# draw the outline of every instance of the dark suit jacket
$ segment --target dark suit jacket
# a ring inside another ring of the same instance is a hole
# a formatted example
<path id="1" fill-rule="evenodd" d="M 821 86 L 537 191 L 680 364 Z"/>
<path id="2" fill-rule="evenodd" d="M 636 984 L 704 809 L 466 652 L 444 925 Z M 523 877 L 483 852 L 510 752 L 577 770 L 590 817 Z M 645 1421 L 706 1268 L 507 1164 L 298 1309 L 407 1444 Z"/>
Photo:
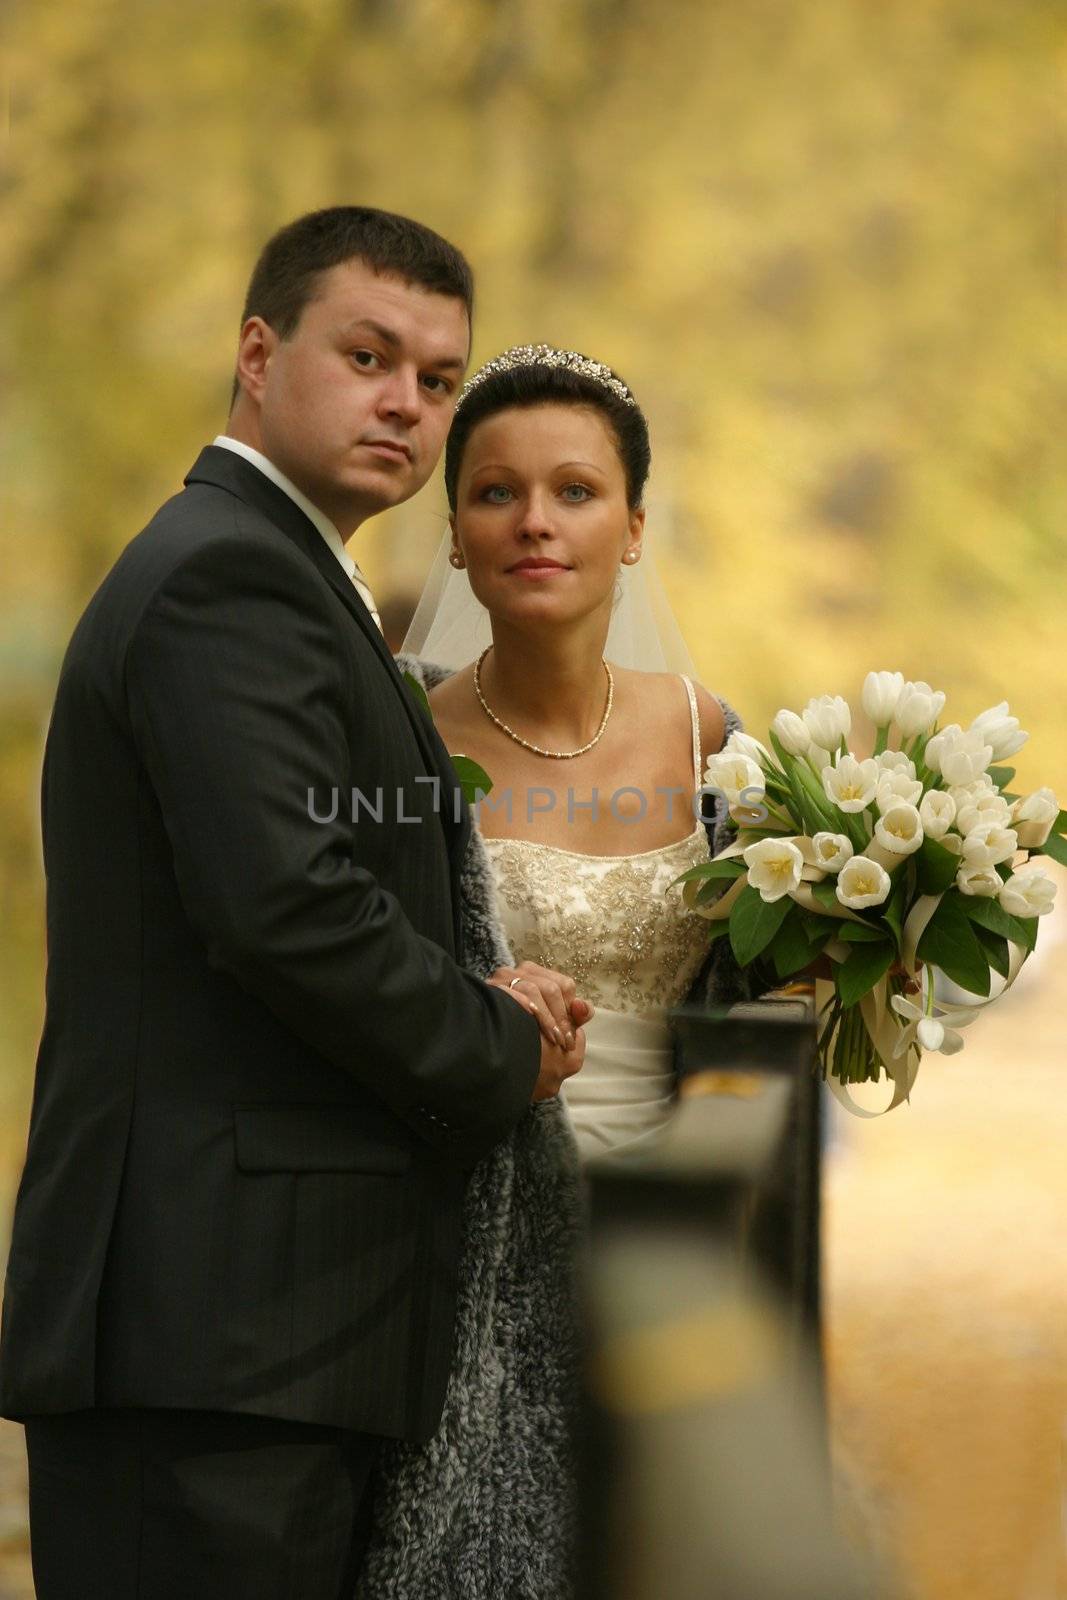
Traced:
<path id="1" fill-rule="evenodd" d="M 3 1315 L 0 1411 L 14 1417 L 108 1405 L 240 1410 L 422 1440 L 438 1420 L 451 1356 L 460 1211 L 467 1170 L 523 1114 L 537 1076 L 540 1046 L 534 1018 L 460 968 L 458 874 L 470 824 L 464 808 L 455 821 L 449 757 L 336 559 L 298 507 L 246 460 L 216 447 L 205 449 L 179 493 L 127 548 L 80 619 L 63 664 L 47 747 L 43 800 L 49 952 L 47 1002 L 25 1171 L 18 1196 Z"/>

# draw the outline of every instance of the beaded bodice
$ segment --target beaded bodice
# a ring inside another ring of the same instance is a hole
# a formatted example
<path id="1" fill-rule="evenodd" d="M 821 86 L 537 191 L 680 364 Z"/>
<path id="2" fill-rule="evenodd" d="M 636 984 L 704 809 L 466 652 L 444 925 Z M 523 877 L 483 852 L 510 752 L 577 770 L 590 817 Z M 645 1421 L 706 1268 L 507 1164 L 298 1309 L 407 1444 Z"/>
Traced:
<path id="1" fill-rule="evenodd" d="M 699 822 L 688 836 L 664 846 L 628 855 L 596 856 L 524 839 L 485 838 L 503 925 L 516 961 L 529 960 L 573 976 L 580 994 L 596 1006 L 616 1011 L 660 1013 L 685 997 L 708 952 L 707 924 L 683 908 L 680 887 L 667 888 L 680 873 L 708 858 L 707 834 Z M 700 782 L 699 724 L 693 686 L 685 679 L 692 714 L 695 784 Z"/>
<path id="2" fill-rule="evenodd" d="M 708 857 L 707 835 L 701 824 L 687 838 L 659 849 L 627 856 L 601 857 L 584 855 L 520 839 L 486 839 L 503 925 L 516 961 L 529 960 L 573 976 L 580 995 L 595 1005 L 618 1011 L 660 1012 L 679 1002 L 687 993 L 708 951 L 707 925 L 682 907 L 680 888 L 667 891 L 673 878 Z"/>

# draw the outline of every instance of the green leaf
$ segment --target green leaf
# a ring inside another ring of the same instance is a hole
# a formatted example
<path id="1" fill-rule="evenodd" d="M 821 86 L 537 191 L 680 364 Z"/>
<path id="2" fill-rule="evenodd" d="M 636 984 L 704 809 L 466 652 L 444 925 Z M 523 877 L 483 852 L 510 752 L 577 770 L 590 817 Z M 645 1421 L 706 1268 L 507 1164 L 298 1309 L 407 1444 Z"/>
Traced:
<path id="1" fill-rule="evenodd" d="M 991 967 L 1003 977 L 1008 978 L 1010 954 L 1007 940 L 1004 936 L 996 934 L 979 924 L 974 924 L 975 931 L 984 953 Z"/>
<path id="2" fill-rule="evenodd" d="M 1067 839 L 1056 833 L 1050 833 L 1044 844 L 1032 854 L 1048 856 L 1062 865 L 1067 865 Z"/>
<path id="3" fill-rule="evenodd" d="M 729 918 L 730 940 L 735 957 L 741 966 L 747 966 L 764 950 L 774 937 L 789 911 L 793 902 L 787 895 L 774 902 L 766 902 L 751 885 L 745 885 L 734 904 Z"/>
<path id="4" fill-rule="evenodd" d="M 1058 834 L 1063 834 L 1067 833 L 1067 809 L 1061 809 L 1053 825 L 1052 832 Z"/>
<path id="5" fill-rule="evenodd" d="M 492 782 L 485 770 L 471 758 L 464 755 L 456 755 L 451 757 L 452 764 L 460 783 L 464 798 L 468 805 L 474 805 L 481 796 L 483 798 L 491 792 Z"/>
<path id="6" fill-rule="evenodd" d="M 828 919 L 804 908 L 799 908 L 800 918 L 810 945 L 817 945 L 821 947 L 842 924 L 838 919 Z"/>
<path id="7" fill-rule="evenodd" d="M 1014 779 L 1016 774 L 1016 769 L 1005 766 L 993 766 L 987 769 L 989 776 L 1000 790 L 1002 789 Z"/>
<path id="8" fill-rule="evenodd" d="M 788 753 L 775 732 L 772 728 L 769 732 L 769 738 L 772 746 L 778 757 L 783 773 L 789 777 L 793 763 L 797 759 Z"/>
<path id="9" fill-rule="evenodd" d="M 836 970 L 835 981 L 838 994 L 844 1006 L 850 1007 L 857 1003 L 886 973 L 896 957 L 896 948 L 890 940 L 884 939 L 875 944 L 861 943 Z"/>
<path id="10" fill-rule="evenodd" d="M 728 921 L 724 920 L 720 922 L 707 922 L 706 926 L 708 930 L 708 942 L 712 943 L 719 939 L 728 935 L 730 930 Z"/>
<path id="11" fill-rule="evenodd" d="M 423 686 L 410 671 L 404 670 L 403 678 L 416 700 L 428 716 L 432 717 L 432 713 L 427 695 Z"/>
<path id="12" fill-rule="evenodd" d="M 953 883 L 960 865 L 959 858 L 937 841 L 927 836 L 916 853 L 917 885 L 919 893 L 926 895 L 942 894 Z"/>
<path id="13" fill-rule="evenodd" d="M 989 994 L 990 985 L 989 966 L 970 920 L 960 903 L 962 897 L 954 890 L 943 896 L 920 939 L 917 951 L 919 959 L 939 968 L 953 981 L 971 993 L 984 996 Z"/>
<path id="14" fill-rule="evenodd" d="M 1033 950 L 1036 940 L 1036 930 L 1037 918 L 1020 919 L 1010 914 L 993 898 L 977 896 L 961 896 L 961 905 L 966 915 L 971 921 L 1029 950 Z"/>
<path id="15" fill-rule="evenodd" d="M 886 934 L 884 929 L 865 923 L 842 921 L 839 928 L 835 930 L 836 936 L 845 942 L 854 943 L 879 942 L 885 940 Z"/>
<path id="16" fill-rule="evenodd" d="M 898 870 L 894 877 L 890 895 L 882 909 L 882 917 L 892 932 L 898 953 L 902 945 L 902 934 L 905 906 L 909 904 L 913 896 L 914 875 L 911 862 L 903 868 Z"/>
<path id="17" fill-rule="evenodd" d="M 717 880 L 725 878 L 735 878 L 743 875 L 748 869 L 741 858 L 725 858 L 698 864 L 679 875 L 668 885 L 668 889 L 680 884 L 698 880 Z"/>
<path id="18" fill-rule="evenodd" d="M 727 888 L 720 878 L 711 878 L 698 890 L 695 898 L 697 905 L 706 905 L 722 897 Z"/>
<path id="19" fill-rule="evenodd" d="M 799 908 L 794 903 L 768 947 L 768 952 L 773 962 L 778 977 L 784 979 L 807 966 L 813 958 L 811 946 L 806 933 Z"/>
<path id="20" fill-rule="evenodd" d="M 839 907 L 840 903 L 837 898 L 835 877 L 829 877 L 810 885 L 813 896 L 819 903 L 831 907 Z"/>

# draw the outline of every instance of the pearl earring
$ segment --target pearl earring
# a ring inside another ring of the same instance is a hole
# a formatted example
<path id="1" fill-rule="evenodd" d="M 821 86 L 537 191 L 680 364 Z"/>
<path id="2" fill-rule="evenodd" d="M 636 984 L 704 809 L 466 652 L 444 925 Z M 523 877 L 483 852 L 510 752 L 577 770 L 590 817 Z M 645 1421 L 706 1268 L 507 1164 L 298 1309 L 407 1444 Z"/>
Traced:
<path id="1" fill-rule="evenodd" d="M 464 564 L 463 559 L 458 551 L 454 550 L 449 553 L 449 560 L 451 565 L 456 568 L 462 568 Z"/>
<path id="2" fill-rule="evenodd" d="M 639 559 L 639 552 L 631 549 L 625 552 L 624 551 L 623 560 L 628 563 L 631 564 Z"/>

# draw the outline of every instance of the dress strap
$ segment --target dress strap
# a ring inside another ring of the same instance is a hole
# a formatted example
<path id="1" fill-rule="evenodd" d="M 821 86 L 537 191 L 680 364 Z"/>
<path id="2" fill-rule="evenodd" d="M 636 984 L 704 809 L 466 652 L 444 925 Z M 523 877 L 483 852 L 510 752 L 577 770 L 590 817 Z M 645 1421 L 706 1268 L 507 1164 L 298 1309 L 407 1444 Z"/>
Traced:
<path id="1" fill-rule="evenodd" d="M 692 730 L 692 746 L 694 770 L 694 792 L 700 788 L 703 780 L 701 753 L 699 711 L 694 686 L 690 679 L 684 675 L 680 675 L 686 688 L 690 707 Z"/>

